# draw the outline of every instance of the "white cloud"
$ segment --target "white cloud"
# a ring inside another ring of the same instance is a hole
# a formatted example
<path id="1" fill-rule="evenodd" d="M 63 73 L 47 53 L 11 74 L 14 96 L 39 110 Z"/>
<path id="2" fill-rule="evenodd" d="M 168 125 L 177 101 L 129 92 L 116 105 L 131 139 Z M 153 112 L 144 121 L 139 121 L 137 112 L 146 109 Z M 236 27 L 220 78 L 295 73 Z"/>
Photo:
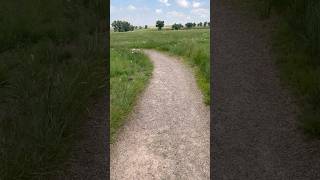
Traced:
<path id="1" fill-rule="evenodd" d="M 162 9 L 156 9 L 155 12 L 159 14 L 162 13 Z"/>
<path id="2" fill-rule="evenodd" d="M 201 17 L 202 18 L 206 18 L 210 17 L 210 11 L 208 9 L 202 8 L 198 8 L 196 9 L 192 9 L 191 12 L 193 14 Z"/>
<path id="3" fill-rule="evenodd" d="M 176 3 L 180 6 L 184 8 L 185 8 L 189 7 L 189 3 L 190 4 L 187 0 L 176 0 Z"/>
<path id="4" fill-rule="evenodd" d="M 170 6 L 171 4 L 167 1 L 169 0 L 159 0 L 159 2 L 165 4 L 166 6 Z"/>
<path id="5" fill-rule="evenodd" d="M 126 8 L 128 8 L 128 10 L 136 10 L 136 7 L 132 5 L 130 5 Z"/>
<path id="6" fill-rule="evenodd" d="M 199 8 L 201 4 L 200 2 L 194 1 L 192 3 L 192 7 L 195 8 Z"/>
<path id="7" fill-rule="evenodd" d="M 185 18 L 186 17 L 184 13 L 182 13 L 175 11 L 171 11 L 167 13 L 167 15 L 178 18 Z"/>

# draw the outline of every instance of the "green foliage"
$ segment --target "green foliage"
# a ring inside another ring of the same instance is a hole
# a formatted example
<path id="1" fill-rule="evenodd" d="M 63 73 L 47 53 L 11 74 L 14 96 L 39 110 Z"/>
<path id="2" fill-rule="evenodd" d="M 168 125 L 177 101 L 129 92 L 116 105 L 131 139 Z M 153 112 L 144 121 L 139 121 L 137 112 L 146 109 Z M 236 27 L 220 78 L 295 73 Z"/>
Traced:
<path id="1" fill-rule="evenodd" d="M 125 21 L 115 20 L 117 21 L 113 21 L 112 24 L 111 24 L 115 32 L 121 32 L 134 31 L 132 30 L 136 29 L 138 28 L 131 25 L 130 24 L 129 22 Z M 139 26 L 141 27 L 140 29 L 143 27 Z"/>
<path id="2" fill-rule="evenodd" d="M 110 126 L 111 140 L 113 141 L 115 137 L 117 131 L 121 126 L 134 105 L 138 94 L 142 91 L 151 75 L 152 71 L 152 64 L 145 55 L 140 52 L 131 51 L 128 49 L 117 48 L 115 49 L 111 49 L 110 90 Z M 110 43 L 116 43 L 115 41 Z"/>
<path id="3" fill-rule="evenodd" d="M 145 25 L 145 29 L 148 29 L 148 27 L 149 26 Z"/>
<path id="4" fill-rule="evenodd" d="M 182 24 L 176 24 L 176 23 L 172 25 L 172 29 L 174 30 L 178 30 L 184 27 L 183 26 Z"/>
<path id="5" fill-rule="evenodd" d="M 164 21 L 162 21 L 158 20 L 157 22 L 156 20 L 156 28 L 157 26 L 159 31 L 160 29 L 161 31 L 162 27 L 164 27 Z"/>
<path id="6" fill-rule="evenodd" d="M 194 27 L 193 26 L 193 23 L 189 22 L 185 24 L 185 27 L 190 28 Z"/>
<path id="7" fill-rule="evenodd" d="M 0 179 L 48 179 L 58 174 L 63 174 L 66 167 L 66 161 L 70 154 L 75 135 L 79 133 L 77 129 L 80 125 L 88 107 L 89 101 L 93 96 L 102 94 L 106 83 L 105 70 L 106 57 L 104 57 L 104 45 L 102 31 L 105 27 L 106 13 L 105 8 L 100 7 L 106 4 L 103 0 L 85 1 L 74 1 L 60 0 L 52 1 L 46 0 L 42 1 L 32 0 L 25 2 L 14 0 L 1 3 L 0 10 L 0 121 Z"/>

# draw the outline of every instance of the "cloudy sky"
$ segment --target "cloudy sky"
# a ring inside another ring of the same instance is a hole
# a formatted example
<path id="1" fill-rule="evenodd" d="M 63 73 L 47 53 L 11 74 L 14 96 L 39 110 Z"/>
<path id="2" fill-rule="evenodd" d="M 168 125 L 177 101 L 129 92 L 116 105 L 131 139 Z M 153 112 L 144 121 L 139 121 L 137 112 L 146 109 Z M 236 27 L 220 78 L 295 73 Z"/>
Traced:
<path id="1" fill-rule="evenodd" d="M 197 22 L 210 21 L 210 0 L 111 0 L 110 13 L 110 23 L 115 20 L 125 20 L 129 22 L 134 25 L 141 26 L 145 25 L 154 26 L 157 19 L 165 21 L 165 25 L 170 25 L 176 23 L 180 23 L 184 24 L 187 22 Z"/>

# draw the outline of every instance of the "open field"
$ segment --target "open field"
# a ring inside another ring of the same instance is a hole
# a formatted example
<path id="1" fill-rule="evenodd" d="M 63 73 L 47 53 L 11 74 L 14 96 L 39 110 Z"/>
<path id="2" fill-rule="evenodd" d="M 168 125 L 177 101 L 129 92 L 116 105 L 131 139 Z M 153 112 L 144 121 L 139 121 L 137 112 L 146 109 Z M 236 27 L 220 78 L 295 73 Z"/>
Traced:
<path id="1" fill-rule="evenodd" d="M 120 67 L 126 69 L 127 65 L 129 61 L 138 62 L 137 58 L 141 59 L 140 69 L 134 66 L 130 67 L 130 72 L 125 74 L 128 75 L 138 73 L 134 71 L 140 70 L 140 76 L 149 77 L 150 68 L 144 56 L 140 54 L 136 54 L 128 55 L 131 53 L 130 49 L 135 48 L 154 49 L 166 52 L 173 55 L 182 57 L 186 62 L 188 64 L 194 67 L 198 86 L 199 86 L 204 96 L 204 102 L 209 105 L 210 101 L 210 64 L 209 35 L 210 29 L 195 29 L 174 31 L 170 30 L 165 31 L 151 30 L 139 30 L 131 32 L 119 33 L 111 32 L 111 54 L 113 54 L 111 58 L 111 72 Z M 111 94 L 111 123 L 112 137 L 114 134 L 123 122 L 123 121 L 130 111 L 134 103 L 136 96 L 139 94 L 140 90 L 135 90 L 128 93 L 126 89 L 117 87 L 124 87 L 128 86 L 128 83 L 133 84 L 137 83 L 138 89 L 143 88 L 139 86 L 145 86 L 146 79 L 134 79 L 133 77 L 132 81 L 125 80 L 121 82 L 111 81 L 111 91 L 116 92 L 119 94 L 127 94 L 133 97 L 128 97 L 116 98 L 116 93 Z M 111 78 L 116 79 L 123 75 L 115 74 Z M 124 110 L 121 114 L 115 113 L 122 109 Z M 120 103 L 125 99 L 130 101 Z M 114 106 L 118 103 L 117 107 Z"/>

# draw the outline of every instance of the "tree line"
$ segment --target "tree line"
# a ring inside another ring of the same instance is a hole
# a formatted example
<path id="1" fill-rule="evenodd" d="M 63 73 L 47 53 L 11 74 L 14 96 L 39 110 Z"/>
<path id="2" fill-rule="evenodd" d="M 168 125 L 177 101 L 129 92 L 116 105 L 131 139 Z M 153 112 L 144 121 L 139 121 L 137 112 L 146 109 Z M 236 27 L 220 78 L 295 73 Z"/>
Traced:
<path id="1" fill-rule="evenodd" d="M 129 23 L 130 22 L 117 20 L 115 21 L 113 21 L 111 25 L 112 25 L 114 31 L 117 32 L 123 32 L 132 31 L 135 29 L 141 29 L 144 27 L 140 26 L 134 26 Z M 199 27 L 205 27 L 210 26 L 210 22 L 201 22 L 197 24 L 194 22 L 189 22 L 185 24 L 185 26 L 181 25 L 183 24 L 178 24 L 176 23 L 172 25 L 172 29 L 174 30 L 178 30 L 184 28 L 184 27 L 188 28 Z M 156 26 L 160 31 L 164 26 L 165 25 L 164 21 L 159 20 L 157 21 L 156 22 Z M 149 28 L 147 27 L 149 26 L 145 25 L 145 29 Z"/>

